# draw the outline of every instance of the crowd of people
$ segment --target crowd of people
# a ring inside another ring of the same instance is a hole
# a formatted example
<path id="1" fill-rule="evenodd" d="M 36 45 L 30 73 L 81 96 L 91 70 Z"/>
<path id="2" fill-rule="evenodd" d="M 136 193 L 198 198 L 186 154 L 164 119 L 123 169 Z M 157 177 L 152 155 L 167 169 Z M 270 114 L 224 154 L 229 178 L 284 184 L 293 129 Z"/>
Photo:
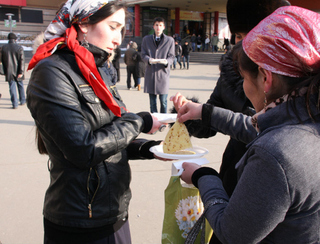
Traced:
<path id="1" fill-rule="evenodd" d="M 50 184 L 45 195 L 43 215 L 45 244 L 71 243 L 84 244 L 112 244 L 131 243 L 128 210 L 131 197 L 130 182 L 131 178 L 130 161 L 139 159 L 150 160 L 158 158 L 148 149 L 163 142 L 139 137 L 141 133 L 154 134 L 162 125 L 153 114 L 158 112 L 157 99 L 159 95 L 161 113 L 167 113 L 170 71 L 178 67 L 188 70 L 190 53 L 199 50 L 217 52 L 219 39 L 216 32 L 211 37 L 192 34 L 190 40 L 180 41 L 164 34 L 165 20 L 159 16 L 153 21 L 154 34 L 143 37 L 140 53 L 136 42 L 130 42 L 124 56 L 127 72 L 126 88 L 141 91 L 141 77 L 144 77 L 144 93 L 149 94 L 150 112 L 144 111 L 135 114 L 127 110 L 115 85 L 120 81 L 119 62 L 121 54 L 119 48 L 123 38 L 127 7 L 120 1 L 82 0 L 68 0 L 60 9 L 44 33 L 44 42 L 37 49 L 28 66 L 32 71 L 25 98 L 23 86 L 24 62 L 23 50 L 15 43 L 16 37 L 13 33 L 8 34 L 9 43 L 2 48 L 2 64 L 9 86 L 13 109 L 26 103 L 36 125 L 36 135 L 39 153 L 49 155 Z M 182 180 L 198 188 L 205 208 L 204 215 L 214 232 L 209 244 L 232 243 L 307 243 L 320 243 L 320 155 L 318 151 L 320 136 L 320 14 L 303 8 L 292 6 L 288 0 L 227 0 L 227 21 L 236 44 L 231 47 L 229 40 L 225 39 L 226 53 L 220 63 L 220 76 L 209 99 L 204 103 L 194 102 L 179 93 L 170 98 L 178 114 L 178 120 L 186 125 L 191 136 L 206 139 L 220 133 L 229 135 L 230 139 L 224 152 L 219 172 L 209 167 L 203 167 L 191 162 L 183 163 Z M 18 84 L 19 100 L 14 85 Z"/>

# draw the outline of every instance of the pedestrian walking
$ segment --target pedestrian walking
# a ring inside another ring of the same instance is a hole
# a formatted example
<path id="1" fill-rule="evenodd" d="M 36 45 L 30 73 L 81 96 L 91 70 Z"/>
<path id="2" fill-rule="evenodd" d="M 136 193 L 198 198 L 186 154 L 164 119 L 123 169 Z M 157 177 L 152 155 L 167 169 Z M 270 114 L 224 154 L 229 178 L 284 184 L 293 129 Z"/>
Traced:
<path id="1" fill-rule="evenodd" d="M 133 58 L 133 56 L 137 51 L 137 49 L 138 47 L 136 42 L 131 42 L 130 46 L 129 44 L 129 48 L 125 53 L 124 58 L 124 62 L 127 66 L 127 89 L 130 90 L 134 88 L 131 85 L 131 76 L 133 77 L 134 83 L 134 87 L 135 89 L 138 85 L 137 81 L 136 68 L 136 62 Z"/>
<path id="2" fill-rule="evenodd" d="M 205 51 L 208 51 L 209 50 L 210 40 L 209 36 L 207 35 L 206 34 L 205 43 Z"/>
<path id="3" fill-rule="evenodd" d="M 189 69 L 190 51 L 191 53 L 192 49 L 192 46 L 191 48 L 189 44 L 186 40 L 184 44 L 182 47 L 182 51 L 183 65 L 183 69 L 185 69 L 186 67 L 185 62 L 187 62 L 187 70 Z"/>
<path id="4" fill-rule="evenodd" d="M 115 68 L 117 75 L 117 82 L 120 82 L 120 64 L 121 52 L 120 47 L 118 47 L 114 49 L 114 54 L 112 62 L 114 68 Z"/>
<path id="5" fill-rule="evenodd" d="M 146 64 L 145 83 L 144 88 L 144 92 L 149 94 L 150 106 L 150 110 L 152 114 L 158 112 L 157 107 L 157 95 L 159 95 L 160 103 L 160 113 L 167 113 L 167 99 L 169 88 L 170 67 L 173 63 L 175 56 L 175 50 L 174 39 L 164 34 L 163 32 L 165 28 L 165 23 L 163 18 L 157 16 L 153 22 L 154 34 L 143 37 L 141 50 L 142 58 Z"/>
<path id="6" fill-rule="evenodd" d="M 200 35 L 198 35 L 197 40 L 197 51 L 200 52 L 201 47 L 202 43 L 202 39 Z"/>
<path id="7" fill-rule="evenodd" d="M 23 47 L 16 43 L 17 36 L 13 33 L 9 33 L 7 39 L 8 37 L 8 44 L 3 45 L 1 52 L 1 60 L 5 77 L 5 79 L 8 83 L 12 106 L 13 109 L 17 109 L 19 104 L 23 106 L 26 102 L 26 97 L 23 83 L 24 77 L 24 71 L 25 59 Z M 18 89 L 18 96 L 17 93 L 17 87 Z"/>
<path id="8" fill-rule="evenodd" d="M 192 51 L 195 52 L 197 39 L 196 35 L 193 33 L 190 40 L 192 47 Z"/>
<path id="9" fill-rule="evenodd" d="M 141 78 L 145 76 L 145 67 L 146 65 L 142 59 L 142 58 L 139 52 L 138 51 L 134 54 L 133 55 L 133 59 L 135 62 L 135 71 L 136 75 L 137 83 L 136 87 L 139 92 L 141 89 Z"/>
<path id="10" fill-rule="evenodd" d="M 178 63 L 180 65 L 180 69 L 182 68 L 181 59 L 180 61 L 182 53 L 182 48 L 180 44 L 176 41 L 175 44 L 175 58 L 173 64 L 173 70 L 176 69 L 176 64 Z"/>

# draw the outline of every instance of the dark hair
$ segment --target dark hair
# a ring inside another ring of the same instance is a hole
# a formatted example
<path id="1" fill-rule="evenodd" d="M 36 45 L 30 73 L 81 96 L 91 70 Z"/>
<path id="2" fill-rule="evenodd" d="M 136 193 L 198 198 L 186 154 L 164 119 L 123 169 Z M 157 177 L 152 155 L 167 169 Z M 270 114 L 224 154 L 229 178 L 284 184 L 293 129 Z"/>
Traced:
<path id="1" fill-rule="evenodd" d="M 231 33 L 248 33 L 252 29 L 263 19 L 269 15 L 273 12 L 278 8 L 284 6 L 291 6 L 290 2 L 286 0 L 228 0 L 227 5 L 227 18 L 229 26 Z"/>
<path id="2" fill-rule="evenodd" d="M 7 39 L 10 40 L 12 39 L 15 40 L 17 39 L 17 36 L 13 33 L 12 32 L 8 34 Z"/>
<path id="3" fill-rule="evenodd" d="M 310 105 L 311 95 L 313 94 L 317 94 L 317 108 L 320 109 L 320 72 L 316 74 L 311 74 L 305 77 L 290 77 L 278 74 L 274 74 L 284 83 L 288 90 L 288 94 L 290 94 L 294 91 L 296 91 L 303 87 L 308 87 L 308 90 L 305 96 L 306 98 L 306 105 L 310 118 L 315 119 L 311 111 Z M 257 78 L 259 71 L 259 66 L 250 59 L 244 51 L 242 47 L 242 41 L 239 41 L 234 47 L 232 51 L 233 53 L 233 60 L 235 69 L 240 73 L 243 71 L 248 72 L 252 78 Z"/>
<path id="4" fill-rule="evenodd" d="M 156 17 L 153 21 L 153 25 L 157 22 L 163 22 L 161 23 L 165 24 L 165 22 L 164 18 L 160 17 Z"/>

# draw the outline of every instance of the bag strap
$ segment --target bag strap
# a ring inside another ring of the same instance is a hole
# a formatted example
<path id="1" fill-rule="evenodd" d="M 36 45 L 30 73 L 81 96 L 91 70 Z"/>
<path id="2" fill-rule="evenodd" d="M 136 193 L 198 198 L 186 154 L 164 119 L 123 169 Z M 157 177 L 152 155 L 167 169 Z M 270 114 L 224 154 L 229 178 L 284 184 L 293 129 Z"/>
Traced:
<path id="1" fill-rule="evenodd" d="M 200 243 L 203 244 L 205 244 L 205 229 L 206 221 L 205 215 L 207 211 L 209 208 L 210 207 L 217 204 L 224 204 L 228 203 L 228 202 L 222 199 L 215 199 L 217 198 L 210 200 L 205 204 L 205 209 L 201 216 L 197 221 L 188 234 L 187 238 L 186 239 L 185 244 L 194 244 L 197 237 L 200 231 L 202 230 Z"/>

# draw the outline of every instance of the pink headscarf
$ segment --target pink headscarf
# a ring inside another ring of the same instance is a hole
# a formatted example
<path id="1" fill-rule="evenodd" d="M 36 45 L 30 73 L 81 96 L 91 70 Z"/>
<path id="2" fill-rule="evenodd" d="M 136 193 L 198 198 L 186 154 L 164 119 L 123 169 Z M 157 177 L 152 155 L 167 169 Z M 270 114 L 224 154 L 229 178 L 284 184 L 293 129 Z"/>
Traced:
<path id="1" fill-rule="evenodd" d="M 244 39 L 242 44 L 245 52 L 249 58 L 261 67 L 274 73 L 291 77 L 301 77 L 306 76 L 311 73 L 315 73 L 320 71 L 320 15 L 312 11 L 302 8 L 294 6 L 286 6 L 278 9 L 259 23 L 256 27 L 251 30 Z"/>

